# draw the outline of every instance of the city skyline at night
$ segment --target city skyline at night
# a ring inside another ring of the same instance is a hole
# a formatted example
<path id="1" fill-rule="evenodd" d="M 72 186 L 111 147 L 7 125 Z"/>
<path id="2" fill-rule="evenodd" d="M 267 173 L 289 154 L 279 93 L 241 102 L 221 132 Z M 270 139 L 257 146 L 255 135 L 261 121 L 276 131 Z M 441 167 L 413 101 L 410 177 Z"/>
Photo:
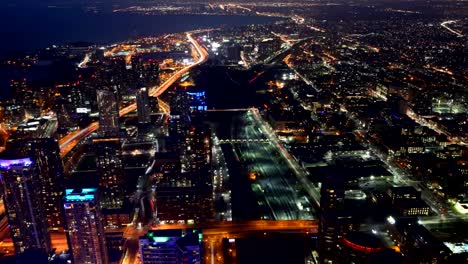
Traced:
<path id="1" fill-rule="evenodd" d="M 366 1 L 311 1 L 307 0 L 269 1 L 129 1 L 22 0 L 0 3 L 0 34 L 5 37 L 0 50 L 0 263 L 107 264 L 209 264 L 280 263 L 297 264 L 398 263 L 468 263 L 468 100 L 468 2 L 455 0 Z"/>

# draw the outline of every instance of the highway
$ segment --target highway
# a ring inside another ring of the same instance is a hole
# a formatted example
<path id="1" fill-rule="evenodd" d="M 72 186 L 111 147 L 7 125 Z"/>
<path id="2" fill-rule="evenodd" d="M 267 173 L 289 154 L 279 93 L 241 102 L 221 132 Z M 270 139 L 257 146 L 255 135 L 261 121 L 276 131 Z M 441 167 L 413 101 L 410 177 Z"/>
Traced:
<path id="1" fill-rule="evenodd" d="M 158 102 L 159 106 L 159 111 L 163 113 L 170 113 L 170 108 L 169 104 L 160 99 L 159 100 Z"/>
<path id="2" fill-rule="evenodd" d="M 187 33 L 188 40 L 195 48 L 200 55 L 197 61 L 190 65 L 180 70 L 173 75 L 163 83 L 159 86 L 150 88 L 150 96 L 158 97 L 163 93 L 177 81 L 183 75 L 188 72 L 194 67 L 204 62 L 208 59 L 208 52 L 203 48 L 199 44 L 192 36 L 190 33 Z M 61 139 L 59 142 L 61 154 L 61 157 L 65 157 L 72 149 L 84 139 L 98 129 L 99 125 L 98 122 L 93 122 L 87 127 L 83 129 L 72 132 Z M 123 116 L 137 109 L 136 103 L 134 103 L 122 108 L 119 112 L 120 116 Z M 161 102 L 161 108 L 164 110 L 169 111 L 169 106 L 163 102 Z"/>
<path id="3" fill-rule="evenodd" d="M 275 221 L 270 221 L 260 220 L 258 221 L 224 222 L 211 223 L 205 228 L 202 227 L 203 239 L 203 246 L 205 250 L 203 255 L 204 263 L 219 264 L 225 263 L 224 258 L 225 255 L 224 250 L 223 239 L 237 239 L 260 234 L 260 235 L 267 236 L 270 231 L 276 233 L 281 232 L 305 234 L 318 234 L 318 221 L 301 220 Z"/>
<path id="4" fill-rule="evenodd" d="M 445 21 L 440 24 L 440 25 L 446 29 L 450 32 L 454 34 L 458 37 L 463 37 L 464 35 L 458 31 L 453 29 L 448 26 L 450 24 L 456 23 L 458 21 L 452 20 L 448 20 L 450 21 Z"/>
<path id="5" fill-rule="evenodd" d="M 223 239 L 237 239 L 257 234 L 266 235 L 270 232 L 276 233 L 281 232 L 307 234 L 313 235 L 318 233 L 318 220 L 290 220 L 284 221 L 256 220 L 254 221 L 235 221 L 209 222 L 199 225 L 181 225 L 173 224 L 161 225 L 151 228 L 152 230 L 183 229 L 193 228 L 202 230 L 203 237 L 202 241 L 205 249 L 204 254 L 205 263 L 224 263 Z M 138 229 L 133 226 L 129 226 L 124 231 L 124 236 L 129 239 L 127 243 L 128 250 L 124 255 L 122 264 L 131 264 L 140 263 L 138 252 L 138 241 L 139 237 L 145 235 L 150 229 L 146 228 Z"/>
<path id="6" fill-rule="evenodd" d="M 79 68 L 86 68 L 87 66 L 87 64 L 91 59 L 92 54 L 91 53 L 87 53 L 84 58 L 78 65 Z"/>
<path id="7" fill-rule="evenodd" d="M 134 223 L 133 223 L 124 229 L 124 236 L 127 240 L 126 245 L 126 250 L 122 259 L 122 264 L 131 264 L 140 263 L 139 256 L 139 252 L 138 241 L 139 237 L 147 233 L 148 229 L 147 227 L 141 228 L 137 228 Z M 208 59 L 208 54 L 206 50 L 201 47 L 195 39 L 194 40 L 192 36 L 189 32 L 187 35 L 188 40 L 193 44 L 200 56 L 196 62 L 180 70 L 168 79 L 162 84 L 158 87 L 151 88 L 149 94 L 156 97 L 160 96 L 164 92 L 186 73 L 188 72 L 194 67 L 204 62 Z M 124 115 L 136 109 L 136 104 L 132 104 L 120 110 L 120 116 Z M 170 109 L 169 105 L 165 102 L 159 99 L 159 106 L 162 111 L 169 114 Z"/>

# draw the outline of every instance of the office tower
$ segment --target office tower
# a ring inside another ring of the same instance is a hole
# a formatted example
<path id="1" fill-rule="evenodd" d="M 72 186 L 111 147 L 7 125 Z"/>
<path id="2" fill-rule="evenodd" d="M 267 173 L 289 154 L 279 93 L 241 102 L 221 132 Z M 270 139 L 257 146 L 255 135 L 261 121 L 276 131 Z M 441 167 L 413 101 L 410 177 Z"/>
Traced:
<path id="1" fill-rule="evenodd" d="M 150 87 L 157 85 L 159 81 L 159 63 L 157 60 L 151 59 L 145 63 L 145 74 L 146 84 Z"/>
<path id="2" fill-rule="evenodd" d="M 42 203 L 47 222 L 48 228 L 52 230 L 58 230 L 63 228 L 63 218 L 61 214 L 63 182 L 64 176 L 64 171 L 58 143 L 54 138 L 57 126 L 57 119 L 38 118 L 27 122 L 20 125 L 16 131 L 11 136 L 7 145 L 8 152 L 12 153 L 13 156 L 26 156 L 31 158 L 37 171 L 37 187 L 41 193 Z"/>
<path id="3" fill-rule="evenodd" d="M 185 144 L 179 154 L 179 159 L 162 164 L 158 173 L 157 171 L 155 196 L 157 212 L 157 219 L 162 223 L 189 223 L 202 222 L 212 217 L 212 206 L 213 188 L 211 172 L 211 135 L 210 130 L 203 126 L 193 124 L 184 140 Z"/>
<path id="4" fill-rule="evenodd" d="M 151 121 L 151 110 L 149 102 L 149 97 L 148 88 L 144 87 L 141 87 L 137 89 L 136 95 L 136 99 L 138 116 L 138 120 L 139 124 L 149 124 Z"/>
<path id="5" fill-rule="evenodd" d="M 44 138 L 42 139 L 38 139 L 32 140 L 31 149 L 34 155 L 35 161 L 40 175 L 40 179 L 42 196 L 42 200 L 49 229 L 56 230 L 63 228 L 63 218 L 61 212 L 61 199 L 63 191 L 64 170 L 59 148 L 58 143 L 54 138 Z"/>
<path id="6" fill-rule="evenodd" d="M 182 174 L 178 171 L 173 174 L 164 173 L 164 179 L 158 183 L 155 191 L 155 195 L 157 215 L 157 219 L 161 224 L 174 223 L 194 224 L 202 221 L 200 219 L 201 214 L 205 214 L 206 212 L 201 211 L 201 206 L 199 197 L 200 195 L 198 190 L 192 186 L 186 174 Z M 171 183 L 170 177 L 174 178 Z"/>
<path id="7" fill-rule="evenodd" d="M 99 185 L 101 196 L 100 202 L 102 207 L 107 209 L 120 208 L 122 207 L 125 195 L 123 186 L 124 174 L 124 170 L 122 158 L 121 142 L 119 138 L 97 138 L 92 141 L 96 152 L 96 161 L 99 180 Z"/>
<path id="8" fill-rule="evenodd" d="M 395 214 L 403 216 L 428 216 L 431 211 L 430 207 L 421 199 L 421 192 L 416 190 L 413 186 L 391 186 L 387 191 L 388 196 Z"/>
<path id="9" fill-rule="evenodd" d="M 198 230 L 186 229 L 188 230 L 176 229 L 170 230 L 153 230 L 144 236 L 140 238 L 139 242 L 141 259 L 142 259 L 142 264 L 191 264 L 200 263 L 201 259 L 200 255 L 200 251 L 202 235 Z"/>
<path id="10" fill-rule="evenodd" d="M 70 113 L 67 109 L 70 108 L 70 103 L 64 98 L 57 98 L 55 101 L 54 107 L 54 111 L 56 114 L 59 124 L 60 130 L 65 131 L 67 131 L 70 127 L 74 126 L 74 125 L 72 121 Z"/>
<path id="11" fill-rule="evenodd" d="M 186 139 L 187 145 L 184 161 L 186 161 L 187 167 L 183 168 L 187 171 L 193 186 L 198 192 L 197 196 L 200 213 L 200 220 L 205 220 L 211 218 L 212 214 L 211 215 L 213 204 L 213 180 L 211 172 L 212 158 L 212 153 L 211 130 L 197 118 L 194 118 Z"/>
<path id="12" fill-rule="evenodd" d="M 4 159 L 0 160 L 0 172 L 4 203 L 6 208 L 10 230 L 10 234 L 13 241 L 16 254 L 21 254 L 30 250 L 42 250 L 46 253 L 50 252 L 51 246 L 50 237 L 47 231 L 47 227 L 42 200 L 42 196 L 38 172 L 34 163 L 30 158 L 20 158 L 16 159 Z"/>
<path id="13" fill-rule="evenodd" d="M 119 113 L 117 97 L 116 93 L 111 91 L 105 90 L 97 90 L 97 97 L 99 112 L 99 132 L 101 136 L 114 136 L 118 135 L 119 131 Z"/>
<path id="14" fill-rule="evenodd" d="M 170 99 L 171 111 L 171 115 L 173 111 L 174 112 L 180 113 L 185 115 L 189 115 L 190 113 L 190 105 L 189 96 L 187 93 L 186 89 L 182 87 L 176 87 L 172 92 L 171 101 Z"/>
<path id="15" fill-rule="evenodd" d="M 103 71 L 99 74 L 98 78 L 101 76 L 106 76 L 103 80 L 107 85 L 118 86 L 124 83 L 130 79 L 127 62 L 125 57 L 121 56 L 117 56 L 109 59 L 108 64 L 100 71 Z M 114 90 L 118 92 L 118 89 Z"/>
<path id="16" fill-rule="evenodd" d="M 64 211 L 66 226 L 66 231 L 69 248 L 71 249 L 74 263 L 85 264 L 108 264 L 107 250 L 105 243 L 105 236 L 103 228 L 97 189 L 93 188 L 85 189 L 66 189 L 64 199 Z"/>
<path id="17" fill-rule="evenodd" d="M 321 263 L 338 263 L 340 240 L 342 236 L 342 228 L 343 222 L 342 215 L 344 204 L 344 190 L 345 192 L 343 175 L 339 175 L 337 173 L 332 175 L 328 175 L 323 179 L 321 188 L 320 207 L 321 208 L 319 226 L 319 255 Z"/>
<path id="18" fill-rule="evenodd" d="M 189 97 L 186 92 L 183 88 L 180 87 L 175 89 L 172 93 L 170 102 L 171 110 L 170 116 L 169 129 L 170 135 L 182 135 L 182 136 L 186 135 L 190 122 L 190 106 Z"/>
<path id="19" fill-rule="evenodd" d="M 144 69 L 143 58 L 142 60 L 141 56 L 135 55 L 137 56 L 132 56 L 130 61 L 131 65 L 131 69 L 133 74 L 134 80 L 134 81 L 138 81 L 140 78 L 144 73 Z"/>

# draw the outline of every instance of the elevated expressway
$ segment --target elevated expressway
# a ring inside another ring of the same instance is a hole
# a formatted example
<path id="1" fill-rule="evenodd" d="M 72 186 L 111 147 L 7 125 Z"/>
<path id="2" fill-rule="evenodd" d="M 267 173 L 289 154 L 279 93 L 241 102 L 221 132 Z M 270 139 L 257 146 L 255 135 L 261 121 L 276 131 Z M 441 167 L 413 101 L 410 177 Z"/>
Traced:
<path id="1" fill-rule="evenodd" d="M 158 97 L 163 93 L 170 87 L 180 78 L 186 73 L 196 66 L 200 65 L 208 59 L 208 52 L 192 37 L 191 33 L 187 33 L 187 38 L 190 43 L 194 46 L 199 55 L 198 60 L 192 64 L 180 70 L 173 75 L 163 83 L 159 86 L 154 87 L 150 88 L 150 96 Z M 70 133 L 61 139 L 59 143 L 61 153 L 61 157 L 65 157 L 70 151 L 84 139 L 98 129 L 99 125 L 98 122 L 93 122 L 87 127 Z M 126 115 L 131 112 L 136 110 L 137 107 L 135 102 L 121 109 L 120 110 L 119 115 L 122 116 Z M 163 101 L 162 106 L 162 110 L 169 111 L 168 106 Z"/>

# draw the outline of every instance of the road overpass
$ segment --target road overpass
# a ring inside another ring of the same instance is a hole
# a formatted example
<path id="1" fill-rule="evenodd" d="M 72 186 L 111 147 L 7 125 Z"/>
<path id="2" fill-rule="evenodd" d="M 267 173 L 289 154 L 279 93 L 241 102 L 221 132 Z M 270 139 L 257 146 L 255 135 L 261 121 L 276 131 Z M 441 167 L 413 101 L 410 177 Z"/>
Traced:
<path id="1" fill-rule="evenodd" d="M 198 42 L 192 37 L 191 33 L 187 33 L 187 37 L 189 42 L 195 47 L 200 56 L 198 60 L 192 64 L 180 70 L 173 75 L 162 84 L 159 86 L 150 88 L 149 96 L 159 96 L 163 93 L 170 87 L 180 78 L 186 73 L 196 66 L 204 62 L 208 59 L 208 52 L 200 46 Z M 97 130 L 99 126 L 98 122 L 93 122 L 87 127 L 70 133 L 61 139 L 59 143 L 61 153 L 61 157 L 65 157 L 72 149 L 84 139 L 92 133 Z M 119 114 L 121 117 L 137 109 L 136 102 L 129 105 L 120 109 Z M 169 109 L 168 105 L 163 103 L 162 108 L 168 111 Z"/>
<path id="2" fill-rule="evenodd" d="M 203 241 L 205 263 L 223 263 L 223 239 L 237 239 L 255 235 L 260 235 L 265 236 L 271 233 L 279 233 L 283 232 L 310 235 L 318 234 L 318 220 L 254 220 L 252 221 L 236 221 L 208 222 L 196 225 L 168 224 L 154 226 L 150 228 L 141 228 L 139 229 L 134 226 L 128 226 L 123 231 L 128 242 L 132 243 L 133 247 L 128 247 L 124 255 L 122 264 L 130 264 L 138 263 L 138 247 L 134 245 L 136 244 L 140 236 L 147 234 L 149 230 L 185 229 L 202 229 Z"/>
<path id="3" fill-rule="evenodd" d="M 226 239 L 231 240 L 255 236 L 267 237 L 272 233 L 292 233 L 308 235 L 314 235 L 318 234 L 318 221 L 314 220 L 282 220 L 276 221 L 260 220 L 258 221 L 226 222 L 222 222 L 213 224 L 208 223 L 206 228 L 202 229 L 204 253 L 203 257 L 205 263 L 220 264 L 224 263 L 224 251 L 223 240 Z"/>

